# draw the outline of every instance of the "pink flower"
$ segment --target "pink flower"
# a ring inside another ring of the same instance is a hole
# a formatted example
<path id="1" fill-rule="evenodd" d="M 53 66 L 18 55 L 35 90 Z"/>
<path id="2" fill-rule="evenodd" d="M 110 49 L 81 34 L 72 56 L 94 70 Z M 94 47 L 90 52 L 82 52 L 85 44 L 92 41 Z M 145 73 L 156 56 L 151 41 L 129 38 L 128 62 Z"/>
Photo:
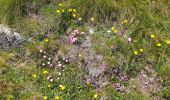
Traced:
<path id="1" fill-rule="evenodd" d="M 78 39 L 75 37 L 71 37 L 70 40 L 71 43 L 75 43 Z"/>

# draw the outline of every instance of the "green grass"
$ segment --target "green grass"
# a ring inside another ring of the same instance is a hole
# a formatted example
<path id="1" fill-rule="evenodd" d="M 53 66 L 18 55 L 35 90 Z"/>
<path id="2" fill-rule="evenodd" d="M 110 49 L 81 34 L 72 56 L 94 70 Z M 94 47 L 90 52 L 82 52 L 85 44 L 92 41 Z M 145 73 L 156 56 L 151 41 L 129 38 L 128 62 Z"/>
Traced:
<path id="1" fill-rule="evenodd" d="M 13 23 L 11 22 L 19 16 L 24 14 L 25 12 L 24 13 L 25 8 L 24 4 L 25 5 L 26 2 L 27 4 L 28 0 L 0 0 L 0 14 L 1 12 L 0 17 L 1 21 L 7 23 Z"/>

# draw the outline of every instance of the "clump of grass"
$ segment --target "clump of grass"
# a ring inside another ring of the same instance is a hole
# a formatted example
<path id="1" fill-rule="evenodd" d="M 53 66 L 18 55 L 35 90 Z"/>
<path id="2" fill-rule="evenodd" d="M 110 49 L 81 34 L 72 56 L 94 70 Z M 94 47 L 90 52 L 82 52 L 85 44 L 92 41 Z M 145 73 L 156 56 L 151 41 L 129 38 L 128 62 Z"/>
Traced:
<path id="1" fill-rule="evenodd" d="M 2 51 L 0 51 L 0 69 L 2 67 L 6 67 L 7 65 L 8 60 L 13 56 L 16 54 L 14 53 L 10 53 Z"/>
<path id="2" fill-rule="evenodd" d="M 62 4 L 67 5 L 64 7 L 72 9 L 77 9 L 78 12 L 82 12 L 77 14 L 79 15 L 78 16 L 83 18 L 83 20 L 87 22 L 90 21 L 91 18 L 94 18 L 95 21 L 98 22 L 96 21 L 103 23 L 109 23 L 110 25 L 109 21 L 112 21 L 116 19 L 117 13 L 117 7 L 115 6 L 115 2 L 111 0 L 96 0 L 92 1 L 80 0 L 69 0 L 67 1 Z"/>
<path id="3" fill-rule="evenodd" d="M 1 21 L 8 23 L 10 23 L 16 18 L 19 16 L 24 14 L 25 13 L 24 10 L 26 6 L 25 4 L 30 0 L 0 0 L 0 14 L 1 12 L 0 17 Z"/>

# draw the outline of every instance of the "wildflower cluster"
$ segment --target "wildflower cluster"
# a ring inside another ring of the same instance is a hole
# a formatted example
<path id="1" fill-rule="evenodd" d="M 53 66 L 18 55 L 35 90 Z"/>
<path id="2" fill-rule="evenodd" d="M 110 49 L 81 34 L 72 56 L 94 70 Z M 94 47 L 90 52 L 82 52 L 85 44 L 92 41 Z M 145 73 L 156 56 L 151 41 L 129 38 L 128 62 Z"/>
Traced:
<path id="1" fill-rule="evenodd" d="M 68 21 L 69 21 L 76 18 L 77 16 L 77 10 L 74 8 L 64 9 L 63 4 L 60 3 L 59 5 L 59 9 L 56 10 L 57 15 L 58 14 L 61 14 L 63 18 L 68 19 Z M 82 20 L 82 19 L 81 18 L 81 20 Z"/>
<path id="2" fill-rule="evenodd" d="M 140 53 L 138 52 L 143 53 L 144 51 L 141 47 L 139 50 L 135 50 L 134 53 L 134 55 L 138 55 Z"/>
<path id="3" fill-rule="evenodd" d="M 49 56 L 47 52 L 41 49 L 39 52 L 40 52 L 41 65 L 39 66 L 46 67 L 52 67 L 53 66 L 52 62 L 52 58 Z"/>
<path id="4" fill-rule="evenodd" d="M 83 32 L 79 32 L 79 30 L 73 30 L 69 35 L 69 40 L 71 44 L 75 44 L 81 41 L 81 37 L 87 33 Z"/>
<path id="5" fill-rule="evenodd" d="M 168 39 L 164 41 L 168 46 L 170 44 L 170 40 Z M 156 46 L 159 47 L 163 46 L 162 45 L 162 43 L 158 42 L 157 42 Z M 151 34 L 150 37 L 152 39 L 156 38 L 155 34 Z"/>
<path id="6" fill-rule="evenodd" d="M 39 75 L 37 74 L 33 74 L 33 78 L 37 81 L 34 82 L 40 82 L 40 80 L 45 82 L 42 83 L 45 83 L 47 88 L 50 90 L 58 89 L 58 91 L 62 92 L 63 91 L 67 88 L 65 86 L 60 84 L 59 86 L 55 86 L 56 82 L 59 83 L 58 78 L 56 80 L 51 73 L 47 70 L 43 70 L 41 75 L 40 73 Z M 60 98 L 59 94 L 56 94 L 53 98 L 56 100 L 60 100 Z M 51 96 L 49 97 L 48 95 L 44 95 L 43 98 L 45 100 L 49 100 L 47 99 L 51 98 Z M 42 77 L 43 79 L 44 80 L 41 79 Z M 61 73 L 60 74 L 61 76 Z"/>
<path id="7" fill-rule="evenodd" d="M 115 27 L 113 27 L 111 28 L 114 33 L 117 33 L 118 31 L 119 30 L 115 29 Z"/>

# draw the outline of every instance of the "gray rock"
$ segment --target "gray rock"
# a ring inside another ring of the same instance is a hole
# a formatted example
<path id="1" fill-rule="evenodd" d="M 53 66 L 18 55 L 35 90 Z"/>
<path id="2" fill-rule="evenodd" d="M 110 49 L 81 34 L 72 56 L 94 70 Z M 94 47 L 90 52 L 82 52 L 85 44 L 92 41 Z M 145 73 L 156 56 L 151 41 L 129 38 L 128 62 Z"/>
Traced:
<path id="1" fill-rule="evenodd" d="M 24 38 L 22 38 L 22 37 L 19 33 L 15 32 L 13 32 L 11 28 L 5 27 L 2 25 L 0 25 L 0 49 L 4 50 L 8 50 L 12 48 L 15 48 L 21 46 L 22 42 L 23 44 Z"/>
<path id="2" fill-rule="evenodd" d="M 92 77 L 97 77 L 102 74 L 104 73 L 105 69 L 98 67 L 88 67 L 89 73 Z"/>

